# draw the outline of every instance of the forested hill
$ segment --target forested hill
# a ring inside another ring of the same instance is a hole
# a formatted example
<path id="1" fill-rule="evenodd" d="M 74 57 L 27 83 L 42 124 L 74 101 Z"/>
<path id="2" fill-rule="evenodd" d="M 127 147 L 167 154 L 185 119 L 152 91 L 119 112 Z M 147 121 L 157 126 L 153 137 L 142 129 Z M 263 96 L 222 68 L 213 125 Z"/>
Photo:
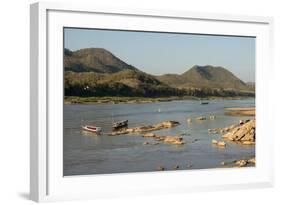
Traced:
<path id="1" fill-rule="evenodd" d="M 156 77 L 157 79 L 170 85 L 174 87 L 181 88 L 209 88 L 239 90 L 250 90 L 250 87 L 232 73 L 226 69 L 222 67 L 217 67 L 208 65 L 206 66 L 200 66 L 196 65 L 191 68 L 184 73 L 180 75 L 172 74 L 168 74 Z"/>
<path id="2" fill-rule="evenodd" d="M 144 72 L 128 64 L 112 54 L 112 53 L 102 48 L 88 48 L 75 51 L 64 49 L 64 78 L 65 96 L 129 96 L 152 97 L 177 96 L 196 96 L 200 97 L 211 96 L 254 96 L 254 90 L 252 86 L 249 86 L 225 68 L 210 66 L 194 66 L 181 75 L 171 74 L 167 74 L 160 76 L 154 76 Z"/>
<path id="3" fill-rule="evenodd" d="M 124 62 L 105 49 L 101 48 L 84 48 L 86 49 L 82 49 L 75 51 L 71 51 L 68 49 L 64 49 L 64 67 L 65 71 L 84 72 L 110 73 L 114 73 L 125 70 L 137 70 L 136 68 Z"/>

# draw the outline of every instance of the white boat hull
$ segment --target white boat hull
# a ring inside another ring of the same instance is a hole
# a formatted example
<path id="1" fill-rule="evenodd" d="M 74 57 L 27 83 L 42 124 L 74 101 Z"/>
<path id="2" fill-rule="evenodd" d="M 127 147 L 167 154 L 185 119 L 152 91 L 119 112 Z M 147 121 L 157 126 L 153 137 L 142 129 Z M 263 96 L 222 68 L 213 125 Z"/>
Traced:
<path id="1" fill-rule="evenodd" d="M 101 132 L 101 127 L 88 126 L 84 126 L 81 128 L 85 131 L 92 132 L 96 133 Z"/>

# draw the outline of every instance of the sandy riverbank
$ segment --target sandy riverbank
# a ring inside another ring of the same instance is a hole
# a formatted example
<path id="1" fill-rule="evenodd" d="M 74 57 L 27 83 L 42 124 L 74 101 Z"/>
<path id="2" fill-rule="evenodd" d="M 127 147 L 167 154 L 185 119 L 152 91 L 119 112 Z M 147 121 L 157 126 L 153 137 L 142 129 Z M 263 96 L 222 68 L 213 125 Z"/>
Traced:
<path id="1" fill-rule="evenodd" d="M 225 114 L 231 116 L 255 116 L 255 107 L 250 107 L 248 108 L 225 108 L 226 111 Z"/>
<path id="2" fill-rule="evenodd" d="M 180 96 L 160 97 L 114 97 L 110 96 L 106 97 L 87 97 L 69 96 L 65 96 L 64 99 L 64 104 L 117 104 L 121 103 L 132 104 L 151 103 L 162 102 L 179 101 L 184 100 L 195 100 L 200 101 L 200 99 L 208 101 L 217 100 L 239 100 L 246 99 L 249 97 L 241 97 L 237 96 L 233 97 L 219 97 L 213 96 L 198 98 L 200 97 L 190 96 Z"/>

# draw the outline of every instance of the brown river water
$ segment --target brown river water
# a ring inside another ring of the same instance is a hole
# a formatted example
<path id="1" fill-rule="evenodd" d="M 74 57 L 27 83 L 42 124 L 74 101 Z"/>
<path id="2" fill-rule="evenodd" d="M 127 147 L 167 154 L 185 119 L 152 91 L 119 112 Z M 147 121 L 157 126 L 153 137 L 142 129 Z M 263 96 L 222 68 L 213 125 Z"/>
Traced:
<path id="1" fill-rule="evenodd" d="M 208 105 L 202 105 L 197 101 L 191 100 L 138 104 L 127 104 L 123 103 L 117 104 L 70 105 L 64 105 L 64 136 L 63 141 L 64 176 L 119 173 L 140 172 L 155 171 L 158 166 L 162 166 L 171 171 L 177 164 L 180 170 L 216 168 L 220 167 L 220 163 L 245 158 L 250 158 L 255 156 L 255 146 L 248 146 L 227 142 L 227 146 L 223 149 L 211 145 L 211 139 L 221 139 L 221 134 L 209 135 L 207 130 L 211 128 L 226 127 L 238 123 L 240 119 L 249 119 L 253 117 L 236 117 L 224 115 L 224 108 L 229 107 L 255 107 L 255 100 L 252 98 L 241 100 L 211 100 Z M 101 127 L 104 133 L 110 132 L 113 121 L 128 120 L 129 127 L 135 127 L 143 125 L 155 124 L 167 120 L 174 120 L 180 122 L 180 126 L 169 129 L 165 129 L 153 132 L 160 135 L 173 135 L 182 136 L 185 141 L 192 141 L 196 139 L 195 143 L 180 145 L 174 145 L 161 143 L 156 145 L 151 144 L 147 145 L 142 145 L 146 141 L 154 143 L 154 139 L 143 138 L 141 134 L 131 134 L 115 136 L 108 136 L 105 134 L 98 136 L 81 130 L 81 126 L 87 124 L 93 124 Z M 200 116 L 209 116 L 215 114 L 216 120 L 207 120 L 199 122 L 195 120 L 191 123 L 187 123 L 187 118 L 192 118 Z"/>

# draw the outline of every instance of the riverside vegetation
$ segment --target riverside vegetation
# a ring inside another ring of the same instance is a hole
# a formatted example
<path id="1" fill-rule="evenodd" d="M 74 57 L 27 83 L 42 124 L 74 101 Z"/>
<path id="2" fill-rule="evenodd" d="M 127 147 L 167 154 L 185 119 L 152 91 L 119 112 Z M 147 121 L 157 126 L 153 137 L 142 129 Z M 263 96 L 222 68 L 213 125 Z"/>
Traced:
<path id="1" fill-rule="evenodd" d="M 106 50 L 101 48 L 88 48 L 75 51 L 64 49 L 64 90 L 66 103 L 86 103 L 129 102 L 149 102 L 166 101 L 177 99 L 213 97 L 255 97 L 255 89 L 251 83 L 251 86 L 241 80 L 223 67 L 208 66 L 193 66 L 192 68 L 180 75 L 174 74 L 167 74 L 159 76 L 150 75 L 131 65 L 129 65 Z"/>

